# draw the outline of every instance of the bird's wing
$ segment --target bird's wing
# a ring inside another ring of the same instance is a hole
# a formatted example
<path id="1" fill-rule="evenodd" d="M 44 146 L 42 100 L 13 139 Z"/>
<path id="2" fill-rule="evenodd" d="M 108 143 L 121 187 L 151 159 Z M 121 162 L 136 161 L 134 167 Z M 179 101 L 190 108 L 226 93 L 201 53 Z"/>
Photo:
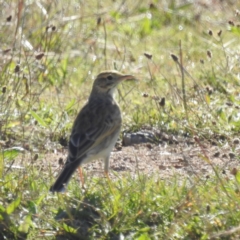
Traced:
<path id="1" fill-rule="evenodd" d="M 72 162 L 76 161 L 83 156 L 86 152 L 90 150 L 97 145 L 106 137 L 113 133 L 113 132 L 120 127 L 121 121 L 113 121 L 112 117 L 114 113 L 114 109 L 111 104 L 109 107 L 106 103 L 101 103 L 101 101 L 95 101 L 93 104 L 87 103 L 91 106 L 85 106 L 79 114 L 75 121 L 69 143 L 69 156 L 68 161 Z"/>

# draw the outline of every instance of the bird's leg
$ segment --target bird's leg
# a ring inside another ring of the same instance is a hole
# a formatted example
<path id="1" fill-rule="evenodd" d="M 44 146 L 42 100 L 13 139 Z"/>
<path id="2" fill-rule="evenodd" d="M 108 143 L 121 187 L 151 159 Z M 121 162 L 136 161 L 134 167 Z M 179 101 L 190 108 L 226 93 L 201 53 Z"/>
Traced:
<path id="1" fill-rule="evenodd" d="M 108 172 L 104 171 L 104 174 L 107 179 L 110 180 L 109 172 L 107 171 Z"/>
<path id="2" fill-rule="evenodd" d="M 104 172 L 105 176 L 109 179 L 107 180 L 110 180 L 109 173 L 109 157 L 111 156 L 109 156 L 105 159 L 104 164 Z"/>
<path id="3" fill-rule="evenodd" d="M 82 183 L 82 187 L 84 188 L 84 179 L 82 169 L 81 167 L 78 167 L 78 171 L 81 183 Z"/>

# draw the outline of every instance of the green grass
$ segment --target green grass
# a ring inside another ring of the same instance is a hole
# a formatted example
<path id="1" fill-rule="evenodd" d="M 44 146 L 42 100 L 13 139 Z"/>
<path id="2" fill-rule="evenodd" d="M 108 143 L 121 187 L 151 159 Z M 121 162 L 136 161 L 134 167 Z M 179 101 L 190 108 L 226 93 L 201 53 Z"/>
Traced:
<path id="1" fill-rule="evenodd" d="M 78 181 L 73 180 L 69 186 L 67 193 L 54 195 L 48 192 L 48 187 L 44 178 L 35 178 L 40 173 L 30 173 L 19 179 L 15 173 L 9 173 L 5 179 L 5 183 L 1 188 L 1 192 L 5 194 L 1 198 L 2 203 L 1 212 L 2 219 L 1 231 L 2 237 L 21 239 L 20 236 L 28 235 L 28 239 L 52 239 L 56 237 L 60 239 L 116 239 L 122 235 L 127 239 L 208 239 L 218 233 L 223 232 L 230 227 L 239 226 L 239 174 L 233 180 L 223 176 L 212 176 L 206 179 L 193 178 L 189 180 L 185 179 L 180 180 L 177 176 L 168 180 L 161 180 L 156 176 L 148 177 L 141 174 L 133 178 L 128 174 L 118 179 L 112 181 L 102 178 L 93 178 L 87 181 L 85 190 L 81 188 Z M 234 239 L 234 234 L 231 234 L 231 238 L 227 237 L 222 239 Z"/>
<path id="2" fill-rule="evenodd" d="M 90 1 L 86 2 L 68 1 L 53 2 L 49 1 L 34 2 L 14 1 L 0 2 L 1 11 L 0 52 L 0 225 L 0 238 L 5 239 L 124 239 L 235 239 L 239 239 L 239 174 L 237 168 L 231 179 L 216 170 L 207 180 L 201 175 L 184 179 L 177 176 L 162 181 L 157 174 L 149 177 L 140 173 L 135 176 L 117 174 L 115 180 L 93 177 L 87 180 L 87 188 L 83 191 L 76 180 L 71 181 L 67 194 L 53 195 L 47 192 L 54 178 L 48 158 L 54 150 L 60 151 L 67 141 L 74 118 L 87 99 L 94 77 L 103 69 L 114 69 L 133 74 L 139 79 L 138 83 L 131 83 L 120 86 L 117 98 L 123 111 L 123 131 L 134 131 L 146 126 L 154 127 L 177 135 L 184 135 L 210 140 L 215 137 L 220 149 L 224 144 L 230 144 L 233 138 L 239 134 L 240 127 L 239 110 L 239 61 L 238 57 L 240 48 L 239 5 L 238 1 L 227 2 L 215 1 L 214 5 L 199 3 L 184 3 L 184 1 L 151 1 L 126 1 Z M 162 107 L 160 102 L 163 97 L 167 101 Z M 15 169 L 20 165 L 23 169 Z"/>

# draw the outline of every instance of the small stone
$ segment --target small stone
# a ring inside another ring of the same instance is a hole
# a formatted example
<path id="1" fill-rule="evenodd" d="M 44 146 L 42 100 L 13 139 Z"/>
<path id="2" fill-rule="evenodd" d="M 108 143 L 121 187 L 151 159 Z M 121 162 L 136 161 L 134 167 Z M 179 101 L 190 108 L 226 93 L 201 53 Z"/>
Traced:
<path id="1" fill-rule="evenodd" d="M 220 152 L 218 151 L 214 153 L 213 156 L 213 157 L 217 157 L 216 158 L 220 156 Z"/>
<path id="2" fill-rule="evenodd" d="M 231 159 L 235 158 L 235 154 L 232 152 L 231 152 L 228 154 L 230 158 Z"/>
<path id="3" fill-rule="evenodd" d="M 63 158 L 60 157 L 58 161 L 58 163 L 61 167 L 64 163 L 64 162 Z"/>
<path id="4" fill-rule="evenodd" d="M 236 176 L 238 172 L 237 168 L 233 168 L 231 171 L 231 174 L 235 176 Z"/>
<path id="5" fill-rule="evenodd" d="M 235 138 L 234 140 L 233 138 L 233 144 L 238 145 L 240 142 L 239 138 Z"/>
<path id="6" fill-rule="evenodd" d="M 225 152 L 222 156 L 222 158 L 228 158 L 228 156 Z"/>
<path id="7" fill-rule="evenodd" d="M 33 160 L 36 161 L 38 159 L 38 155 L 37 152 L 34 156 Z"/>

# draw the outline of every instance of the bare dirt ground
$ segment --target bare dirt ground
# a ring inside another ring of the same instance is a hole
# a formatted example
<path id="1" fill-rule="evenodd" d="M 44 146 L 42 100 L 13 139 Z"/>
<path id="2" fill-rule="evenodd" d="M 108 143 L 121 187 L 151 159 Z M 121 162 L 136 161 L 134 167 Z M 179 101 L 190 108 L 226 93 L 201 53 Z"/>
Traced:
<path id="1" fill-rule="evenodd" d="M 240 140 L 236 138 L 231 140 L 224 139 L 198 140 L 192 138 L 175 136 L 163 134 L 158 138 L 158 142 L 153 143 L 153 141 L 148 142 L 145 138 L 145 143 L 135 144 L 131 145 L 131 141 L 126 141 L 123 136 L 123 143 L 118 143 L 111 154 L 110 163 L 110 177 L 114 178 L 125 174 L 129 174 L 134 177 L 139 173 L 143 173 L 148 176 L 153 175 L 158 176 L 162 179 L 167 179 L 177 175 L 184 177 L 198 176 L 202 178 L 211 176 L 214 172 L 214 169 L 219 170 L 218 172 L 232 178 L 240 167 Z M 41 151 L 40 149 L 30 150 L 25 148 L 24 152 L 15 159 L 12 164 L 8 164 L 7 168 L 9 167 L 13 170 L 25 170 L 26 164 L 35 166 L 43 176 L 49 179 L 49 172 L 53 173 L 53 179 L 58 175 L 62 168 L 67 156 L 67 147 L 59 146 L 61 145 L 48 142 Z M 84 174 L 88 177 L 95 176 L 104 176 L 104 165 L 102 160 L 97 160 L 83 165 Z M 121 146 L 125 144 L 130 146 Z"/>
<path id="2" fill-rule="evenodd" d="M 187 138 L 180 138 L 174 137 L 174 142 L 168 139 L 159 143 L 147 143 L 135 144 L 131 146 L 117 146 L 113 151 L 111 155 L 110 166 L 110 176 L 112 177 L 123 174 L 127 173 L 133 176 L 139 173 L 143 173 L 147 175 L 158 175 L 164 179 L 177 175 L 186 176 L 191 176 L 196 175 L 202 177 L 208 177 L 214 173 L 214 168 L 226 176 L 233 176 L 235 171 L 239 168 L 240 163 L 239 159 L 240 153 L 240 143 L 238 139 L 233 139 L 229 144 L 229 141 L 222 142 L 216 141 L 199 140 Z M 103 171 L 104 164 L 100 159 L 92 162 L 88 163 L 83 166 L 84 172 L 87 176 L 104 176 Z M 67 154 L 67 148 L 61 153 L 51 154 L 51 163 L 52 171 L 56 176 L 62 168 L 61 163 L 65 161 Z M 49 159 L 50 156 L 45 156 Z"/>

